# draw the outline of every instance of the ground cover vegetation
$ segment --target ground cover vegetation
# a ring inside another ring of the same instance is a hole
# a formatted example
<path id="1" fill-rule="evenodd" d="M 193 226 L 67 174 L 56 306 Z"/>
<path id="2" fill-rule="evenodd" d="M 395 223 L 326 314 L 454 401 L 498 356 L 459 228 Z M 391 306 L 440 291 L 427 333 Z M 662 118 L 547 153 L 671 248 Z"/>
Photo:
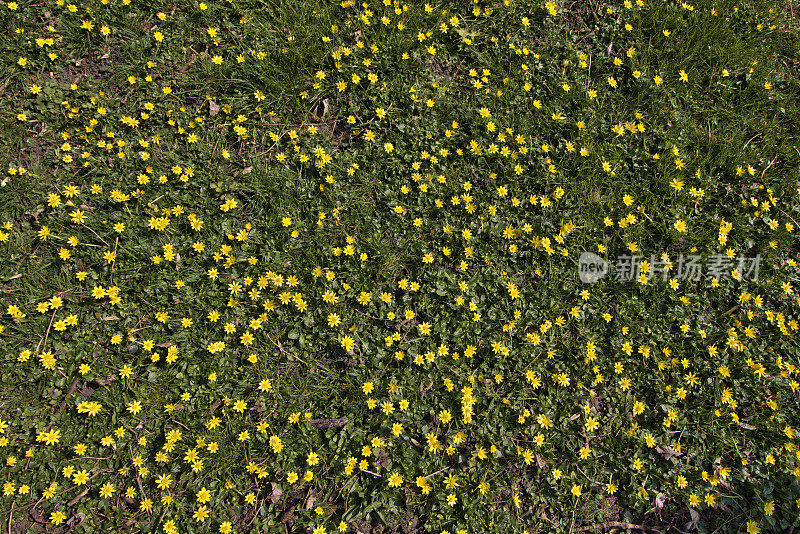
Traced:
<path id="1" fill-rule="evenodd" d="M 0 181 L 0 488 L 0 510 L 9 532 L 432 532 L 437 534 L 624 530 L 773 532 L 800 525 L 799 266 L 798 44 L 794 5 L 755 0 L 534 2 L 530 0 L 425 2 L 400 1 L 110 0 L 16 0 L 0 3 Z M 581 253 L 592 252 L 616 268 L 594 284 L 579 280 Z M 622 255 L 640 256 L 627 281 L 616 276 Z M 699 255 L 706 269 L 695 279 L 684 275 L 688 255 Z"/>

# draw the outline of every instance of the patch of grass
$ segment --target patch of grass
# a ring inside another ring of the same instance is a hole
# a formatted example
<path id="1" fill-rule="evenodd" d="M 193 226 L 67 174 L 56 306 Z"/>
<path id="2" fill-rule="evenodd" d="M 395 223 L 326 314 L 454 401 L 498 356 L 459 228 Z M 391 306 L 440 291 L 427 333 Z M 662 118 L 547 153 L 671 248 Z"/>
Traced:
<path id="1" fill-rule="evenodd" d="M 0 408 L 4 510 L 18 531 L 39 519 L 51 530 L 174 532 L 286 531 L 541 532 L 616 528 L 780 530 L 797 526 L 797 291 L 800 152 L 797 147 L 799 43 L 793 6 L 761 1 L 538 3 L 523 1 L 407 5 L 397 2 L 207 1 L 178 6 L 160 1 L 24 1 L 0 5 L 2 101 L 0 105 L 0 349 L 4 355 Z M 612 272 L 591 286 L 575 276 L 583 250 L 604 256 Z M 689 280 L 682 270 L 690 253 L 724 264 L 719 279 Z M 641 256 L 631 280 L 618 280 L 623 255 Z M 735 261 L 760 253 L 758 280 Z"/>

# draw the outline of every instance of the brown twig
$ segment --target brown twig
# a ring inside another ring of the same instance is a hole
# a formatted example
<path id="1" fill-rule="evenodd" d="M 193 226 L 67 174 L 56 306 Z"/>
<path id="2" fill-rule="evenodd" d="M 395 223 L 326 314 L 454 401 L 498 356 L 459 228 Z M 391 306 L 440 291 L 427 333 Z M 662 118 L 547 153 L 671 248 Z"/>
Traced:
<path id="1" fill-rule="evenodd" d="M 111 264 L 110 277 L 110 284 L 113 288 L 114 285 L 113 280 L 114 267 L 116 262 L 116 256 L 118 244 L 119 237 L 116 237 L 115 241 L 114 256 L 114 262 L 113 260 Z"/>
<path id="2" fill-rule="evenodd" d="M 187 432 L 192 433 L 192 431 L 187 427 L 178 421 L 177 421 L 174 419 L 170 419 L 170 421 L 184 428 Z"/>
<path id="3" fill-rule="evenodd" d="M 450 469 L 450 467 L 448 466 L 440 470 L 425 476 L 426 479 L 435 475 L 441 473 L 446 470 Z"/>
<path id="4" fill-rule="evenodd" d="M 68 508 L 73 506 L 82 498 L 86 495 L 87 495 L 89 491 L 89 487 L 85 487 L 81 492 L 68 502 L 66 506 L 68 507 Z"/>
<path id="5" fill-rule="evenodd" d="M 739 306 L 738 304 L 733 307 L 725 312 L 722 313 L 720 317 L 723 317 L 732 313 L 740 308 L 740 304 Z"/>
<path id="6" fill-rule="evenodd" d="M 42 348 L 44 349 L 46 347 L 46 343 L 48 335 L 54 319 L 55 313 L 56 315 L 56 310 L 54 310 L 49 324 L 44 337 L 44 340 Z M 37 344 L 37 346 L 35 350 L 36 353 L 38 353 L 40 344 Z M 41 338 L 39 343 L 43 343 L 42 342 Z"/>
<path id="7" fill-rule="evenodd" d="M 647 527 L 641 525 L 637 525 L 625 522 L 611 521 L 607 522 L 599 523 L 589 526 L 576 529 L 572 532 L 601 531 L 615 529 L 613 528 L 633 530 L 640 530 L 648 532 L 656 532 L 658 530 Z"/>
<path id="8" fill-rule="evenodd" d="M 743 151 L 751 141 L 757 137 L 761 135 L 761 133 L 758 133 L 755 135 L 746 142 L 742 149 Z"/>
<path id="9" fill-rule="evenodd" d="M 268 339 L 279 349 L 281 353 L 286 354 L 281 344 L 280 343 L 275 341 L 267 334 Z"/>
<path id="10" fill-rule="evenodd" d="M 98 239 L 104 243 L 106 247 L 109 247 L 108 243 L 99 236 L 94 230 L 82 223 L 81 224 L 81 225 L 91 231 Z"/>
<path id="11" fill-rule="evenodd" d="M 776 155 L 766 168 L 763 170 L 760 178 L 763 180 L 764 175 L 769 168 L 774 164 L 777 159 L 778 156 Z"/>
<path id="12" fill-rule="evenodd" d="M 68 400 L 70 396 L 74 393 L 77 388 L 77 385 L 79 381 L 79 378 L 75 378 L 73 381 L 56 413 L 59 414 L 63 412 L 66 406 Z"/>
<path id="13" fill-rule="evenodd" d="M 0 335 L 5 336 L 11 337 L 17 339 L 23 340 L 28 342 L 30 343 L 34 343 L 30 339 L 15 335 L 7 333 L 3 332 L 5 333 L 0 334 Z"/>
<path id="14" fill-rule="evenodd" d="M 348 418 L 345 417 L 340 419 L 312 419 L 307 421 L 310 427 L 317 428 L 339 428 L 345 426 L 348 422 Z"/>

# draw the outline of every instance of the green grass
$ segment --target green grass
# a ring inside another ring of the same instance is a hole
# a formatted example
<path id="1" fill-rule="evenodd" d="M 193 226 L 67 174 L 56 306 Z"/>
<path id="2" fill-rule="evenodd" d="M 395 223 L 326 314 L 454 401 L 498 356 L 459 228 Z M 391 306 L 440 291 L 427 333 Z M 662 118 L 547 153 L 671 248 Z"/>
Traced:
<path id="1" fill-rule="evenodd" d="M 793 4 L 725 0 L 582 3 L 547 5 L 526 1 L 437 3 L 210 1 L 187 4 L 114 0 L 87 3 L 28 0 L 0 5 L 0 47 L 0 170 L 0 333 L 2 452 L 0 519 L 13 531 L 68 531 L 77 520 L 84 532 L 333 532 L 579 532 L 614 528 L 769 532 L 797 528 L 799 519 L 797 306 L 800 156 L 797 137 L 800 48 Z M 576 276 L 579 253 L 593 251 L 611 261 L 632 249 L 643 255 L 761 254 L 759 280 L 681 281 L 676 289 L 661 281 L 581 283 Z M 92 477 L 85 486 L 62 469 L 70 465 Z M 734 225 L 720 242 L 722 219 Z M 85 415 L 91 402 L 100 403 L 98 415 Z"/>

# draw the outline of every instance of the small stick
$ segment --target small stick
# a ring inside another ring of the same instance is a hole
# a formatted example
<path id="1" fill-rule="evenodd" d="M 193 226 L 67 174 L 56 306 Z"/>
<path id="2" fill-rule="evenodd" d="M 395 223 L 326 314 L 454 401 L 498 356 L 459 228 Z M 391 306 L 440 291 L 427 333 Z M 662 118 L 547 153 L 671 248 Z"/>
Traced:
<path id="1" fill-rule="evenodd" d="M 441 473 L 446 470 L 450 469 L 450 467 L 448 466 L 438 471 L 425 476 L 424 478 L 428 478 L 440 473 Z"/>
<path id="2" fill-rule="evenodd" d="M 109 247 L 108 243 L 99 236 L 94 230 L 82 223 L 80 225 L 88 229 L 101 241 L 107 246 L 105 247 Z"/>
<path id="3" fill-rule="evenodd" d="M 112 261 L 111 265 L 110 280 L 110 284 L 113 288 L 113 276 L 114 268 L 116 261 L 116 256 L 119 238 L 117 236 L 115 241 L 114 256 L 114 261 Z"/>
<path id="4" fill-rule="evenodd" d="M 52 325 L 56 310 L 54 310 L 49 324 L 44 338 L 43 349 L 46 347 L 46 343 L 49 332 Z M 38 354 L 39 349 L 39 345 L 38 343 L 35 352 L 37 352 Z M 40 343 L 42 343 L 42 341 L 40 338 Z"/>
<path id="5" fill-rule="evenodd" d="M 178 421 L 174 420 L 175 419 L 170 419 L 170 421 L 182 427 L 186 430 L 191 434 L 192 432 L 190 429 Z"/>
<path id="6" fill-rule="evenodd" d="M 604 530 L 617 529 L 640 530 L 647 532 L 656 532 L 656 530 L 640 525 L 635 525 L 630 523 L 624 522 L 611 521 L 580 528 L 574 530 L 574 532 L 582 532 Z"/>
<path id="7" fill-rule="evenodd" d="M 88 493 L 89 490 L 87 486 L 87 488 L 85 488 L 77 495 L 67 503 L 67 507 L 71 507 L 73 506 Z"/>
<path id="8" fill-rule="evenodd" d="M 751 141 L 757 137 L 761 135 L 761 133 L 758 133 L 755 135 L 745 143 L 742 150 L 744 150 Z"/>
<path id="9" fill-rule="evenodd" d="M 777 158 L 777 154 L 776 156 L 764 170 L 763 170 L 760 178 L 763 180 L 763 177 L 767 170 L 773 165 Z"/>

